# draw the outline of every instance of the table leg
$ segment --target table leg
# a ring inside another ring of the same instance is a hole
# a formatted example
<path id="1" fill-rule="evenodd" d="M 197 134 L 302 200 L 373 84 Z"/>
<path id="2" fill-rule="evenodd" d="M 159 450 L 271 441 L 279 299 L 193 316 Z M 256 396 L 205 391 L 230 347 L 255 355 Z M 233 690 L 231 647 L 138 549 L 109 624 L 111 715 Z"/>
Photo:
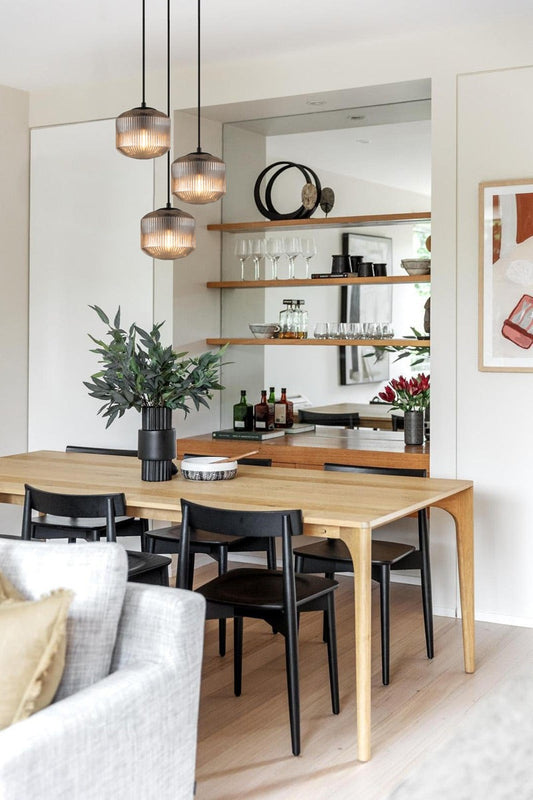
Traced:
<path id="1" fill-rule="evenodd" d="M 369 761 L 371 752 L 371 708 L 371 528 L 364 530 L 350 528 L 341 530 L 340 535 L 348 547 L 352 558 L 354 573 L 355 625 L 356 706 L 357 730 L 357 757 L 361 762 Z"/>
<path id="2" fill-rule="evenodd" d="M 475 669 L 475 637 L 474 614 L 474 547 L 473 524 L 473 488 L 469 488 L 436 504 L 445 510 L 453 516 L 456 527 L 457 552 L 462 623 L 464 658 L 465 672 L 472 673 Z"/>

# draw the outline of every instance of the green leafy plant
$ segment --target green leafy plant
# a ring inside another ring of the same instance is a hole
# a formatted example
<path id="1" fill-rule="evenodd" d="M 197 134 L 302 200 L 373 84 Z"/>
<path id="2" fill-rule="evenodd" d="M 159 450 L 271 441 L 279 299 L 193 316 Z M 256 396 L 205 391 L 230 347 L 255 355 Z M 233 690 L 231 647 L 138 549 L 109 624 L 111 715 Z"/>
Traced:
<path id="1" fill-rule="evenodd" d="M 192 410 L 187 402 L 192 401 L 197 411 L 202 406 L 208 407 L 214 391 L 223 389 L 219 382 L 218 373 L 225 347 L 214 353 L 209 351 L 197 357 L 189 357 L 186 352 L 176 353 L 171 346 L 163 347 L 160 338 L 160 329 L 164 323 L 155 324 L 149 333 L 134 323 L 126 330 L 121 327 L 120 306 L 112 323 L 102 309 L 95 305 L 91 307 L 108 327 L 107 334 L 109 341 L 104 341 L 89 334 L 90 339 L 98 346 L 90 351 L 98 355 L 102 369 L 91 376 L 91 381 L 83 381 L 91 396 L 104 402 L 97 412 L 104 417 L 108 417 L 106 428 L 118 417 L 122 417 L 127 409 L 134 408 L 139 411 L 144 407 L 165 407 L 184 410 L 185 417 Z"/>
<path id="2" fill-rule="evenodd" d="M 382 354 L 385 352 L 393 352 L 398 355 L 394 360 L 395 362 L 407 357 L 413 358 L 409 365 L 412 367 L 418 366 L 426 361 L 430 353 L 430 347 L 423 345 L 415 345 L 403 346 L 386 345 L 373 348 L 377 352 L 365 354 L 363 357 L 367 358 L 374 356 L 378 359 L 378 350 Z M 426 337 L 412 326 L 411 329 L 415 339 L 422 340 Z"/>

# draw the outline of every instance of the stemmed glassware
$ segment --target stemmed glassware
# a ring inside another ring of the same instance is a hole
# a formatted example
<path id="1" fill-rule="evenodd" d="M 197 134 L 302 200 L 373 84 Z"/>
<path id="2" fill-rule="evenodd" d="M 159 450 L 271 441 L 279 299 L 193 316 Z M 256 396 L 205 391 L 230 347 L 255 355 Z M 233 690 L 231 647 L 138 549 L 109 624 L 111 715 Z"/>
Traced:
<path id="1" fill-rule="evenodd" d="M 278 280 L 278 263 L 280 258 L 284 252 L 283 243 L 282 239 L 276 238 L 270 238 L 266 240 L 266 256 L 271 262 L 272 272 L 271 276 L 273 280 Z"/>
<path id="2" fill-rule="evenodd" d="M 289 261 L 289 279 L 295 279 L 295 260 L 300 253 L 301 255 L 302 249 L 301 240 L 297 237 L 289 237 L 284 240 L 284 249 Z"/>
<path id="3" fill-rule="evenodd" d="M 241 271 L 241 280 L 244 281 L 245 280 L 244 271 L 244 266 L 246 261 L 251 254 L 250 251 L 250 240 L 240 238 L 236 240 L 234 248 L 234 254 L 238 257 L 240 261 Z"/>
<path id="4" fill-rule="evenodd" d="M 315 240 L 311 238 L 303 238 L 301 241 L 301 253 L 305 260 L 305 278 L 308 279 L 309 277 L 309 263 L 312 258 L 317 254 L 317 246 Z"/>
<path id="5" fill-rule="evenodd" d="M 260 275 L 259 270 L 260 260 L 265 257 L 266 251 L 266 243 L 264 239 L 255 239 L 250 241 L 250 253 L 253 259 L 254 267 L 254 278 L 256 281 L 259 280 Z"/>

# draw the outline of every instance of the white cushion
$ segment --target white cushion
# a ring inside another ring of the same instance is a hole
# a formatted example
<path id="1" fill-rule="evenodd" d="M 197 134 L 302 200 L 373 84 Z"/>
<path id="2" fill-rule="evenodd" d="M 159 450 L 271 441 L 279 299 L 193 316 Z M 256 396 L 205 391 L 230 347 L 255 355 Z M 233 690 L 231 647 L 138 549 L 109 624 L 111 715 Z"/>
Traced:
<path id="1" fill-rule="evenodd" d="M 127 579 L 127 554 L 119 543 L 61 544 L 0 539 L 0 569 L 22 594 L 29 599 L 36 599 L 56 588 L 71 589 L 75 594 L 68 614 L 66 666 L 55 700 L 59 700 L 95 683 L 109 674 L 119 618 L 121 614 Z"/>

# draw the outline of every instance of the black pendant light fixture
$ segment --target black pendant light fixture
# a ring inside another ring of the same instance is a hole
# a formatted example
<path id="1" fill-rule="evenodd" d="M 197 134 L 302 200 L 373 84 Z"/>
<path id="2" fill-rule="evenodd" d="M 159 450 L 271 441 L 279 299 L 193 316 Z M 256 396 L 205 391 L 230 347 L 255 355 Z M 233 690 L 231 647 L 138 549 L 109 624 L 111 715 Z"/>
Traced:
<path id="1" fill-rule="evenodd" d="M 120 152 L 129 157 L 139 159 L 151 159 L 169 152 L 171 144 L 171 124 L 169 115 L 146 105 L 145 98 L 145 0 L 142 0 L 142 101 L 141 106 L 122 113 L 116 118 L 116 147 Z"/>
<path id="2" fill-rule="evenodd" d="M 141 220 L 141 248 L 145 253 L 153 258 L 165 260 L 173 260 L 187 256 L 195 247 L 195 219 L 188 213 L 172 207 L 170 201 L 170 150 L 167 155 L 167 202 L 165 207 L 156 210 L 145 215 Z M 170 0 L 167 0 L 167 114 L 170 121 Z"/>
<path id="3" fill-rule="evenodd" d="M 172 193 L 184 202 L 195 204 L 204 204 L 216 201 L 226 193 L 226 186 L 225 164 L 221 159 L 208 153 L 202 151 L 200 142 L 201 112 L 200 91 L 201 87 L 200 56 L 201 45 L 200 38 L 200 10 L 201 0 L 197 0 L 197 150 L 175 160 L 172 165 Z"/>

